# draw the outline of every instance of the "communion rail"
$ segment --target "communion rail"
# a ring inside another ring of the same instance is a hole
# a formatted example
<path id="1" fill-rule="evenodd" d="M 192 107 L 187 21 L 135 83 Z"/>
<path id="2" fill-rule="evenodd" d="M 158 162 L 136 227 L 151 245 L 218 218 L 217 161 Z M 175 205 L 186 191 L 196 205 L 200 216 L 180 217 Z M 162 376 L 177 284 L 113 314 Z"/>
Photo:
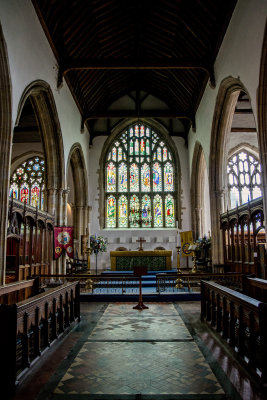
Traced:
<path id="1" fill-rule="evenodd" d="M 176 274 L 160 273 L 156 275 L 156 285 L 158 293 L 175 292 L 179 290 L 190 291 L 200 292 L 200 284 L 201 280 L 210 280 L 218 282 L 225 286 L 234 288 L 238 290 L 242 290 L 242 285 L 243 273 L 184 273 Z"/>
<path id="2" fill-rule="evenodd" d="M 201 320 L 205 322 L 220 335 L 235 353 L 241 361 L 256 377 L 260 378 L 261 383 L 267 385 L 267 365 L 266 361 L 267 351 L 267 304 L 213 282 L 209 282 L 201 281 Z"/>
<path id="3" fill-rule="evenodd" d="M 14 392 L 16 383 L 21 377 L 52 343 L 62 335 L 64 331 L 70 327 L 71 323 L 76 320 L 80 321 L 80 301 L 79 282 L 70 283 L 66 283 L 56 288 L 46 290 L 45 292 L 32 297 L 26 300 L 10 305 L 0 304 L 0 321 L 1 325 L 0 334 L 1 373 L 0 377 L 1 391 L 9 395 Z"/>
<path id="4" fill-rule="evenodd" d="M 80 284 L 80 293 L 102 294 L 138 294 L 139 288 L 139 277 L 131 275 L 120 274 L 116 274 L 116 276 L 100 275 L 76 274 L 78 275 L 51 274 L 53 275 L 43 275 L 39 276 L 42 282 L 42 284 L 48 287 L 55 287 L 62 283 L 67 282 L 75 281 L 79 280 Z"/>

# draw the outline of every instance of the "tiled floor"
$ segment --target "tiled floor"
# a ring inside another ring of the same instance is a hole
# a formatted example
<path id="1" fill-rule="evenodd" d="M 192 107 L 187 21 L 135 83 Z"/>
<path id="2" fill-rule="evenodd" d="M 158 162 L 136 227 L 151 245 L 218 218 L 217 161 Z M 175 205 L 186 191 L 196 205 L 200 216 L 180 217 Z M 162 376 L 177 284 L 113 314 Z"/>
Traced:
<path id="1" fill-rule="evenodd" d="M 14 400 L 43 400 L 118 399 L 181 399 L 229 399 L 264 400 L 256 384 L 247 377 L 246 372 L 237 363 L 209 330 L 199 320 L 199 302 L 179 302 L 175 303 L 148 303 L 149 309 L 141 311 L 133 310 L 133 303 L 94 303 L 82 304 L 82 322 L 50 352 L 43 357 L 42 365 L 34 367 L 32 373 L 19 388 Z"/>

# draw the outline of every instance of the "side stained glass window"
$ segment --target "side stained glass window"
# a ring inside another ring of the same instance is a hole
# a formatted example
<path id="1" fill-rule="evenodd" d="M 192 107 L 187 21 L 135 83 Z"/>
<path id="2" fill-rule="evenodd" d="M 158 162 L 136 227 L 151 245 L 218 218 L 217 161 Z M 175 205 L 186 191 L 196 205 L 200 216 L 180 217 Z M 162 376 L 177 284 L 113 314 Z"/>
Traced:
<path id="1" fill-rule="evenodd" d="M 228 188 L 230 200 L 230 207 L 235 209 L 235 207 L 262 196 L 262 189 L 261 166 L 258 160 L 252 154 L 245 150 L 243 150 L 238 153 L 234 154 L 228 161 L 227 169 L 228 179 Z"/>
<path id="2" fill-rule="evenodd" d="M 176 189 L 174 156 L 167 143 L 160 134 L 156 132 L 150 127 L 141 123 L 138 123 L 128 128 L 118 135 L 109 148 L 106 154 L 105 163 L 105 202 L 106 212 L 105 227 L 110 228 L 170 228 L 175 227 L 176 213 L 176 204 L 174 200 L 176 197 Z M 22 176 L 25 171 L 21 171 Z"/>
<path id="3" fill-rule="evenodd" d="M 13 174 L 10 180 L 10 197 L 27 203 L 27 204 L 39 209 L 44 210 L 44 196 L 45 184 L 44 186 L 45 178 L 45 161 L 40 157 L 36 157 L 29 159 L 20 165 Z"/>

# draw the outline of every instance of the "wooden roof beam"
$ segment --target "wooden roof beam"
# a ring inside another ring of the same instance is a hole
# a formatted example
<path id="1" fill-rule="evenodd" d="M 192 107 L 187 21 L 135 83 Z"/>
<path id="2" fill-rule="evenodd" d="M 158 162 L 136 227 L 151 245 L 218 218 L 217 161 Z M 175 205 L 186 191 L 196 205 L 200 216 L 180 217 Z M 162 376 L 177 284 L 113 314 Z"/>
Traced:
<path id="1" fill-rule="evenodd" d="M 209 76 L 211 86 L 215 88 L 215 78 L 213 66 L 198 61 L 165 59 L 151 60 L 136 62 L 133 60 L 119 60 L 115 59 L 111 60 L 105 59 L 100 60 L 94 59 L 96 60 L 90 59 L 92 60 L 78 60 L 66 61 L 59 65 L 58 76 L 58 80 L 57 84 L 59 88 L 63 82 L 63 76 L 70 71 L 77 70 L 170 70 L 187 69 L 191 70 L 198 69 L 204 70 Z"/>
<path id="2" fill-rule="evenodd" d="M 182 119 L 186 119 L 190 121 L 192 125 L 192 128 L 195 132 L 196 126 L 195 121 L 195 117 L 184 113 L 178 113 L 173 111 L 165 110 L 145 110 L 138 112 L 135 110 L 120 110 L 122 111 L 116 110 L 112 111 L 100 112 L 92 112 L 89 116 L 89 114 L 83 117 L 81 125 L 81 129 L 83 132 L 85 122 L 89 120 L 98 119 L 109 119 L 113 118 L 117 119 L 130 118 L 161 118 Z"/>

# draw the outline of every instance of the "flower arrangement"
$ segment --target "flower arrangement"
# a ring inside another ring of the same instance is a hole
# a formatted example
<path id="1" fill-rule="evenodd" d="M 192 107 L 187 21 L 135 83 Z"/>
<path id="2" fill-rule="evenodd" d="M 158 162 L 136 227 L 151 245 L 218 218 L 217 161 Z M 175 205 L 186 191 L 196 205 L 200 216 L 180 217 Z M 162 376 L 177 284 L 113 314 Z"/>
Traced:
<path id="1" fill-rule="evenodd" d="M 91 254 L 93 251 L 96 255 L 97 254 L 100 252 L 106 252 L 107 250 L 107 238 L 105 238 L 101 236 L 91 235 L 90 238 L 90 248 Z"/>
<path id="2" fill-rule="evenodd" d="M 204 237 L 203 238 L 199 238 L 196 242 L 197 247 L 196 249 L 197 253 L 196 253 L 198 261 L 199 260 L 201 260 L 205 262 L 210 258 L 211 240 L 211 238 L 204 235 Z"/>
<path id="3" fill-rule="evenodd" d="M 204 249 L 205 250 L 210 248 L 211 246 L 211 238 L 206 236 L 205 234 L 203 238 L 199 238 L 196 242 L 197 246 L 197 249 L 202 250 L 200 249 Z"/>

